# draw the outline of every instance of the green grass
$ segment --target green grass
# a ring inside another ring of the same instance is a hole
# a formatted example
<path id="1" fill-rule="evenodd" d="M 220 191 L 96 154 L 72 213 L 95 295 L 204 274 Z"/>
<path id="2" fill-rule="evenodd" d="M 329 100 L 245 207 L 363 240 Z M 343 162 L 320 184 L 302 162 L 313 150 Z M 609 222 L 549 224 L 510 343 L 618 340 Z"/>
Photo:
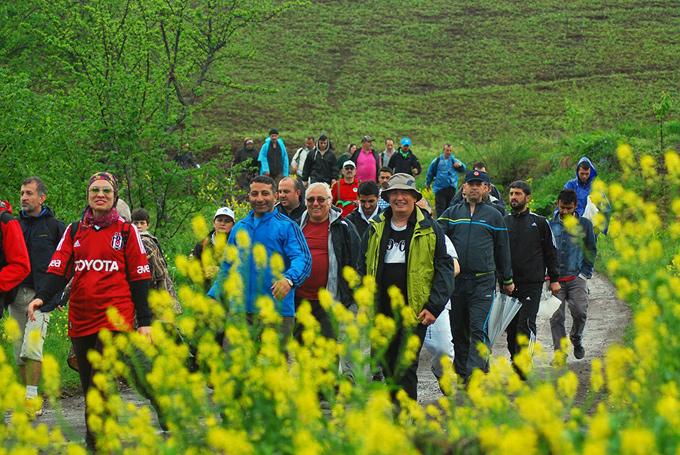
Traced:
<path id="1" fill-rule="evenodd" d="M 209 130 L 222 143 L 238 144 L 243 136 L 263 137 L 270 126 L 278 126 L 290 145 L 299 146 L 305 135 L 327 131 L 341 148 L 369 132 L 381 141 L 386 136 L 411 135 L 416 150 L 438 148 L 445 140 L 485 144 L 500 140 L 541 137 L 552 138 L 568 133 L 613 128 L 625 122 L 642 123 L 654 120 L 651 106 L 665 90 L 678 102 L 680 39 L 680 12 L 675 1 L 562 2 L 554 1 L 502 2 L 485 1 L 382 1 L 365 2 L 333 1 L 316 2 L 306 8 L 293 10 L 250 33 L 247 40 L 257 52 L 254 58 L 230 61 L 229 72 L 237 84 L 257 84 L 265 89 L 254 93 L 236 91 L 216 100 L 196 119 L 202 130 Z"/>

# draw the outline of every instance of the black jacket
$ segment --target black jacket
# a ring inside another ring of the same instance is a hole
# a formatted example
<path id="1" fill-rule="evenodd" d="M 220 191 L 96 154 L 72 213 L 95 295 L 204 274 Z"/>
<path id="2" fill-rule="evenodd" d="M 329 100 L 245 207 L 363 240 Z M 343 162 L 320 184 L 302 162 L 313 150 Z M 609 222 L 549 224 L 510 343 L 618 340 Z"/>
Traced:
<path id="1" fill-rule="evenodd" d="M 362 216 L 360 212 L 360 208 L 357 208 L 344 218 L 349 221 L 353 224 L 356 229 L 358 233 L 360 238 L 363 238 L 364 234 L 368 228 L 369 224 Z M 383 212 L 379 209 L 376 216 Z"/>
<path id="2" fill-rule="evenodd" d="M 311 183 L 320 182 L 324 182 L 330 185 L 332 180 L 336 179 L 339 171 L 339 167 L 333 149 L 329 148 L 323 155 L 316 147 L 313 151 L 309 152 L 304 165 L 302 179 L 306 182 L 309 178 Z"/>
<path id="3" fill-rule="evenodd" d="M 287 212 L 283 206 L 279 203 L 276 204 L 274 208 L 276 210 L 292 219 L 295 223 L 300 224 L 301 218 L 303 214 L 306 210 L 304 203 L 301 201 L 300 205 L 290 213 Z"/>
<path id="4" fill-rule="evenodd" d="M 526 210 L 518 214 L 505 215 L 505 220 L 508 230 L 512 263 L 513 278 L 516 283 L 538 284 L 544 281 L 546 274 L 546 269 L 551 282 L 557 282 L 559 277 L 559 269 L 555 241 L 547 219 L 543 217 Z"/>
<path id="5" fill-rule="evenodd" d="M 501 214 L 501 215 L 505 216 L 505 205 L 503 200 L 498 189 L 494 184 L 490 184 L 490 190 L 489 194 L 491 203 Z M 452 206 L 463 202 L 464 200 L 462 193 L 463 187 L 461 186 L 457 191 L 454 196 L 451 202 L 450 206 Z"/>
<path id="6" fill-rule="evenodd" d="M 417 169 L 417 176 L 422 172 L 422 167 L 417 157 L 409 150 L 405 157 L 400 147 L 392 156 L 387 166 L 392 169 L 394 173 L 404 173 L 413 175 L 413 168 Z"/>
<path id="7" fill-rule="evenodd" d="M 468 202 L 464 202 L 447 208 L 438 220 L 441 225 L 453 243 L 458 254 L 462 275 L 475 275 L 496 272 L 503 284 L 511 284 L 513 280 L 508 232 L 504 219 L 497 209 L 486 203 L 476 204 L 475 213 L 471 216 Z"/>
<path id="8" fill-rule="evenodd" d="M 27 215 L 21 210 L 19 220 L 21 225 L 31 264 L 31 272 L 20 285 L 28 287 L 37 291 L 41 290 L 45 282 L 47 273 L 47 268 L 54 252 L 62 237 L 65 230 L 65 226 L 63 222 L 57 220 L 49 207 L 44 206 L 39 216 L 35 217 Z"/>
<path id="9" fill-rule="evenodd" d="M 258 161 L 258 155 L 259 151 L 255 148 L 249 150 L 244 142 L 244 145 L 235 153 L 234 158 L 234 164 L 238 164 L 246 162 L 246 167 L 245 171 L 258 175 L 260 165 Z"/>
<path id="10" fill-rule="evenodd" d="M 329 249 L 329 262 L 334 256 L 335 260 L 335 268 L 329 264 L 329 275 L 326 288 L 330 290 L 334 285 L 336 288 L 336 293 L 334 297 L 347 307 L 351 306 L 354 302 L 353 292 L 343 275 L 343 268 L 348 265 L 356 270 L 359 266 L 360 240 L 359 236 L 353 224 L 345 219 L 341 218 L 339 209 L 332 208 L 329 217 L 329 235 L 333 248 L 331 252 Z M 300 225 L 303 229 L 309 218 L 306 211 L 301 218 Z M 335 270 L 335 274 L 331 275 L 333 270 Z M 335 284 L 331 284 L 333 280 Z"/>

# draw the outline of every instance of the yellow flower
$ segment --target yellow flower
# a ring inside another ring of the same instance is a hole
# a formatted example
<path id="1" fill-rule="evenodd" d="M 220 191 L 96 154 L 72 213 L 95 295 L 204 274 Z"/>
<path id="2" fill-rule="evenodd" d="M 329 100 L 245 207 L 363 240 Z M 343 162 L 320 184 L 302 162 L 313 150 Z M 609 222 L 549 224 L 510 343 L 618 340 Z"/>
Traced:
<path id="1" fill-rule="evenodd" d="M 629 144 L 622 144 L 618 146 L 616 151 L 618 159 L 621 165 L 631 167 L 635 165 L 634 161 L 634 157 L 632 149 Z"/>
<path id="2" fill-rule="evenodd" d="M 653 179 L 657 175 L 656 166 L 656 160 L 652 156 L 648 154 L 643 154 L 640 159 L 640 164 L 641 170 L 643 177 L 649 179 Z"/>
<path id="3" fill-rule="evenodd" d="M 646 455 L 652 453 L 656 453 L 655 445 L 655 439 L 654 435 L 651 431 L 644 427 L 636 426 L 637 427 L 624 429 L 621 434 L 621 453 L 625 454 L 642 455 Z"/>
<path id="4" fill-rule="evenodd" d="M 592 391 L 596 393 L 599 392 L 604 384 L 604 379 L 602 373 L 602 361 L 598 358 L 594 358 L 591 364 L 591 373 L 590 382 Z"/>
<path id="5" fill-rule="evenodd" d="M 248 436 L 245 432 L 228 429 L 224 429 L 219 427 L 213 427 L 208 431 L 207 440 L 209 446 L 217 450 L 221 453 L 228 453 L 231 455 L 247 455 L 255 453 L 254 447 L 250 444 Z"/>
<path id="6" fill-rule="evenodd" d="M 235 237 L 236 241 L 236 245 L 237 245 L 239 249 L 245 250 L 249 248 L 251 244 L 250 239 L 248 232 L 242 229 L 238 230 Z"/>
<path id="7" fill-rule="evenodd" d="M 569 371 L 559 378 L 558 379 L 557 384 L 559 392 L 567 399 L 572 400 L 577 390 L 579 383 L 578 378 L 573 371 Z"/>
<path id="8" fill-rule="evenodd" d="M 282 278 L 282 274 L 285 269 L 285 264 L 282 256 L 278 252 L 274 252 L 270 259 L 270 266 L 273 276 L 278 279 Z"/>
<path id="9" fill-rule="evenodd" d="M 662 387 L 663 395 L 657 403 L 656 409 L 659 415 L 663 417 L 670 425 L 672 427 L 677 429 L 680 428 L 680 401 L 678 398 L 678 388 L 675 382 L 667 383 Z"/>
<path id="10" fill-rule="evenodd" d="M 253 251 L 252 251 L 256 266 L 260 269 L 264 268 L 267 264 L 267 253 L 266 249 L 263 244 L 258 243 L 253 247 Z"/>
<path id="11" fill-rule="evenodd" d="M 668 179 L 672 182 L 676 183 L 680 182 L 680 155 L 676 151 L 670 150 L 664 153 L 664 155 L 667 174 Z"/>
<path id="12" fill-rule="evenodd" d="M 201 240 L 208 236 L 209 230 L 207 224 L 205 220 L 202 216 L 198 215 L 192 219 L 192 229 L 194 236 L 196 240 Z"/>
<path id="13" fill-rule="evenodd" d="M 10 317 L 6 317 L 4 323 L 4 331 L 6 339 L 10 342 L 15 342 L 21 337 L 21 332 L 18 324 L 15 319 Z"/>

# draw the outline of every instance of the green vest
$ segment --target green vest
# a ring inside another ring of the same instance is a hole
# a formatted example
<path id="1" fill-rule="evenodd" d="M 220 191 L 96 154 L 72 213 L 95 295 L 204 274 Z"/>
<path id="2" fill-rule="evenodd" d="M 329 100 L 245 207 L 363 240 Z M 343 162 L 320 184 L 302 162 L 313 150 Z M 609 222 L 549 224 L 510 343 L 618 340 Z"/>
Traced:
<path id="1" fill-rule="evenodd" d="M 436 234 L 432 226 L 420 226 L 426 218 L 416 206 L 416 223 L 408 250 L 407 265 L 407 278 L 408 306 L 413 310 L 414 318 L 421 312 L 424 306 L 428 303 L 434 274 L 434 260 L 436 244 Z M 376 277 L 378 266 L 380 262 L 379 253 L 380 246 L 386 222 L 385 214 L 381 214 L 378 221 L 371 219 L 369 229 L 370 231 L 366 255 L 366 266 L 367 274 Z"/>

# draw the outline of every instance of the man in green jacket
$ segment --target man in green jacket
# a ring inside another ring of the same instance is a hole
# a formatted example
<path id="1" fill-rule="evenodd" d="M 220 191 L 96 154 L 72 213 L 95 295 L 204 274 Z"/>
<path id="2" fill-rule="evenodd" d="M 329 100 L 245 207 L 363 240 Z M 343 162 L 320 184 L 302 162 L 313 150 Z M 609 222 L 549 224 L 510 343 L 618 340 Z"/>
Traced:
<path id="1" fill-rule="evenodd" d="M 417 400 L 417 377 L 418 355 L 405 365 L 402 360 L 408 340 L 413 333 L 421 340 L 416 353 L 419 354 L 427 328 L 443 310 L 454 286 L 454 272 L 453 263 L 447 254 L 443 232 L 438 224 L 416 207 L 416 202 L 423 197 L 415 185 L 415 177 L 399 172 L 390 178 L 388 186 L 380 195 L 391 205 L 384 212 L 372 220 L 362 240 L 360 272 L 375 277 L 377 285 L 375 312 L 395 319 L 396 331 L 383 353 L 373 350 L 387 380 L 391 380 L 406 391 L 412 399 Z M 393 285 L 400 290 L 406 306 L 405 311 L 395 312 L 388 291 Z"/>

